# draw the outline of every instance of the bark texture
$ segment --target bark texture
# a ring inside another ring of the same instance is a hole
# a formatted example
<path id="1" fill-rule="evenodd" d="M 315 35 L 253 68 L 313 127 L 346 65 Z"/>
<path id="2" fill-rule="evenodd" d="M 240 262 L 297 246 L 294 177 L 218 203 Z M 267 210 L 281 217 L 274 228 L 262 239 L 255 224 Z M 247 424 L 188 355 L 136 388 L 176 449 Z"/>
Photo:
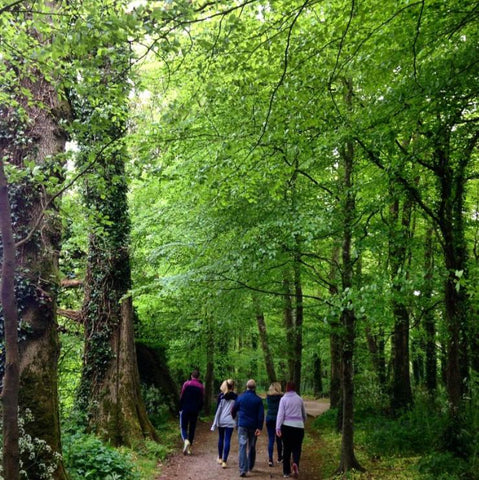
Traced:
<path id="1" fill-rule="evenodd" d="M 3 315 L 4 327 L 5 362 L 5 372 L 3 378 L 2 400 L 3 408 L 3 475 L 12 480 L 19 479 L 20 465 L 18 411 L 19 381 L 19 358 L 17 329 L 18 325 L 18 316 L 15 291 L 15 282 L 16 252 L 13 235 L 10 205 L 8 195 L 8 189 L 0 147 L 0 225 L 2 253 L 1 290 L 1 306 Z"/>

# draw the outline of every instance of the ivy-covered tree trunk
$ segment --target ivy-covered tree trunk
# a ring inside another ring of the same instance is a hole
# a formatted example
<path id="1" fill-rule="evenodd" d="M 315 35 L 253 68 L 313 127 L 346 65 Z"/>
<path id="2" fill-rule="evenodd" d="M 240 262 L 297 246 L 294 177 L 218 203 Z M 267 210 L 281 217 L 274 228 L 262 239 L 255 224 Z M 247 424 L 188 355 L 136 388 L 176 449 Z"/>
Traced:
<path id="1" fill-rule="evenodd" d="M 47 466 L 57 465 L 53 475 L 54 480 L 64 480 L 66 476 L 62 462 L 54 456 L 61 453 L 57 374 L 57 364 L 60 350 L 56 317 L 56 299 L 59 282 L 58 273 L 58 254 L 60 249 L 61 229 L 54 198 L 50 192 L 53 187 L 38 182 L 29 172 L 24 180 L 10 185 L 10 203 L 12 210 L 13 228 L 17 251 L 16 293 L 18 300 L 18 313 L 24 329 L 20 330 L 19 359 L 20 388 L 18 400 L 20 414 L 26 418 L 24 426 L 25 434 L 37 441 L 44 441 L 51 449 L 53 454 L 44 449 L 41 453 L 31 456 L 27 451 L 22 455 L 23 469 L 27 470 L 32 478 L 41 478 Z M 66 136 L 59 124 L 69 112 L 59 100 L 55 88 L 36 69 L 18 80 L 25 92 L 30 92 L 31 98 L 12 89 L 12 94 L 18 103 L 15 107 L 2 106 L 0 120 L 2 133 L 1 156 L 21 171 L 26 171 L 26 160 L 34 163 L 42 179 L 54 179 L 60 183 L 62 179 L 62 165 L 57 156 L 64 151 Z M 18 112 L 23 109 L 25 114 L 22 118 Z"/>
<path id="2" fill-rule="evenodd" d="M 129 292 L 131 284 L 130 260 L 128 247 L 130 226 L 127 203 L 127 190 L 124 167 L 125 152 L 123 144 L 109 150 L 109 157 L 102 155 L 97 161 L 95 171 L 97 178 L 90 177 L 86 187 L 85 202 L 90 211 L 96 213 L 96 224 L 90 236 L 87 274 L 85 281 L 85 296 L 83 308 L 83 316 L 85 328 L 85 339 L 84 362 L 79 394 L 79 406 L 87 415 L 89 429 L 114 445 L 129 445 L 147 438 L 157 439 L 156 433 L 147 416 L 141 394 L 134 340 L 132 302 Z"/>

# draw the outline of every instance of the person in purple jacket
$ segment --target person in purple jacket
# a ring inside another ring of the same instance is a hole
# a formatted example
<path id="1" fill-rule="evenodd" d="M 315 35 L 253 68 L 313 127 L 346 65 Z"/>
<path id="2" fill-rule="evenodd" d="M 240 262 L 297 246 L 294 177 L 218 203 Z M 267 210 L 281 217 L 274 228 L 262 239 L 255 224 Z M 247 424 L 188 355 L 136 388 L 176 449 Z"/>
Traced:
<path id="1" fill-rule="evenodd" d="M 304 403 L 301 397 L 295 391 L 296 388 L 293 382 L 286 383 L 286 392 L 280 401 L 276 423 L 276 434 L 283 439 L 283 477 L 290 477 L 292 472 L 293 478 L 298 478 L 299 472 L 299 466 L 304 435 L 304 426 L 306 419 L 306 413 Z M 293 462 L 291 466 L 291 455 L 293 458 Z"/>
<path id="2" fill-rule="evenodd" d="M 181 436 L 184 443 L 183 448 L 184 455 L 192 455 L 191 446 L 193 443 L 198 416 L 203 406 L 204 400 L 204 386 L 199 380 L 199 371 L 195 368 L 191 374 L 191 378 L 183 384 L 180 396 L 180 418 Z"/>

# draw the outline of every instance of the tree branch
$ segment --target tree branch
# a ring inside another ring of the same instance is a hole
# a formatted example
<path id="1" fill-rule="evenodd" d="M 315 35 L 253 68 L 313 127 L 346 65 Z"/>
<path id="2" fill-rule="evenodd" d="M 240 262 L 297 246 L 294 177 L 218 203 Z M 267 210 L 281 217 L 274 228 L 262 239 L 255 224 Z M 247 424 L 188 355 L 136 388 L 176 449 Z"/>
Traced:
<path id="1" fill-rule="evenodd" d="M 0 14 L 5 13 L 5 12 L 10 10 L 16 6 L 24 2 L 26 0 L 18 0 L 10 4 L 5 6 L 1 8 L 0 9 Z"/>
<path id="2" fill-rule="evenodd" d="M 74 184 L 77 180 L 88 172 L 100 158 L 102 154 L 106 149 L 117 141 L 122 137 L 123 131 L 119 133 L 119 136 L 113 139 L 104 145 L 102 147 L 93 160 L 82 170 L 76 175 L 63 187 L 48 200 L 44 207 L 31 228 L 28 234 L 22 239 L 18 241 L 15 245 L 16 249 L 28 242 L 32 237 L 35 232 L 38 228 L 42 221 L 48 208 L 52 205 L 55 200 Z"/>
<path id="3" fill-rule="evenodd" d="M 57 309 L 57 315 L 70 319 L 79 324 L 83 324 L 84 322 L 83 316 L 81 310 L 63 309 Z"/>

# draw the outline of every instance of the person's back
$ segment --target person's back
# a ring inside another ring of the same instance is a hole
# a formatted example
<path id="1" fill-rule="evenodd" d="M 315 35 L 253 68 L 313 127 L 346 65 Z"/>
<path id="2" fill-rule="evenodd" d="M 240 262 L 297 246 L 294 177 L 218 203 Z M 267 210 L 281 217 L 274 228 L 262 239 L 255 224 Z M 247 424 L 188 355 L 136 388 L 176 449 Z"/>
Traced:
<path id="1" fill-rule="evenodd" d="M 232 415 L 234 419 L 238 415 L 238 432 L 240 477 L 246 477 L 248 471 L 253 470 L 255 464 L 256 452 L 256 439 L 261 433 L 264 420 L 264 409 L 262 399 L 255 393 L 256 385 L 255 380 L 251 379 L 247 381 L 247 390 L 238 397 L 232 410 Z"/>
<path id="2" fill-rule="evenodd" d="M 202 409 L 204 398 L 204 387 L 202 383 L 196 378 L 191 378 L 190 380 L 186 381 L 183 385 L 180 397 L 180 410 L 190 412 L 198 412 Z"/>
<path id="3" fill-rule="evenodd" d="M 180 420 L 181 436 L 184 442 L 183 453 L 191 455 L 191 446 L 193 443 L 198 416 L 203 406 L 204 400 L 204 386 L 199 380 L 199 371 L 195 368 L 191 374 L 191 378 L 183 384 L 180 396 Z"/>
<path id="4" fill-rule="evenodd" d="M 280 401 L 283 395 L 280 382 L 273 382 L 270 386 L 266 398 L 267 409 L 266 420 L 266 426 L 268 434 L 268 455 L 269 459 L 268 463 L 270 467 L 274 466 L 273 456 L 274 450 L 274 444 L 276 441 L 278 457 L 278 462 L 281 462 L 283 454 L 282 447 L 282 439 L 276 435 L 276 423 Z"/>
<path id="5" fill-rule="evenodd" d="M 236 423 L 232 416 L 232 410 L 234 406 L 236 400 L 238 396 L 235 392 L 231 391 L 224 394 L 222 394 L 220 398 L 218 403 L 218 407 L 216 412 L 214 425 L 221 427 L 235 427 Z"/>
<path id="6" fill-rule="evenodd" d="M 266 399 L 267 403 L 267 411 L 266 420 L 276 421 L 277 416 L 279 407 L 279 404 L 282 397 L 282 394 L 268 394 Z"/>
<path id="7" fill-rule="evenodd" d="M 233 417 L 238 414 L 238 426 L 253 429 L 262 429 L 264 418 L 264 409 L 262 399 L 258 396 L 254 390 L 247 390 L 238 397 L 232 411 Z"/>

